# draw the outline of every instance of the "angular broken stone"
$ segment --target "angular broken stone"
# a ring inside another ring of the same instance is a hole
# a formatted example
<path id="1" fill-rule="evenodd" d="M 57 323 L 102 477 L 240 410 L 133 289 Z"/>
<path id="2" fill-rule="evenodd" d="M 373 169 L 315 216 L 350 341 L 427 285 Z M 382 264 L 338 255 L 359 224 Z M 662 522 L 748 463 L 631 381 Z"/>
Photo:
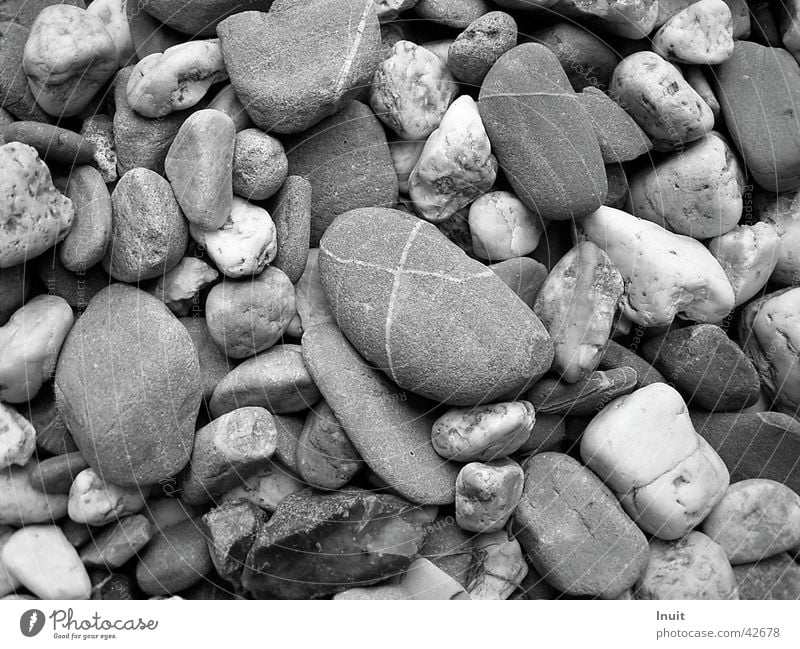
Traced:
<path id="1" fill-rule="evenodd" d="M 256 538 L 257 533 L 266 518 L 265 513 L 253 503 L 244 499 L 230 501 L 210 510 L 201 519 L 213 564 L 221 577 L 238 586 L 247 556 Z"/>

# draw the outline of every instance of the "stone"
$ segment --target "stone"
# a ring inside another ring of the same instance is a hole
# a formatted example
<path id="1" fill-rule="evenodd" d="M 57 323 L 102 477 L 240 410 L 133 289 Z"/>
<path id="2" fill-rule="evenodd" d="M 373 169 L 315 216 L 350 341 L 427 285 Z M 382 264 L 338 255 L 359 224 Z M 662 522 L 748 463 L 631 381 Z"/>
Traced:
<path id="1" fill-rule="evenodd" d="M 623 278 L 625 289 L 621 302 L 622 314 L 631 321 L 646 327 L 670 324 L 676 316 L 697 322 L 721 322 L 734 306 L 734 293 L 725 273 L 717 261 L 701 243 L 687 236 L 674 234 L 655 224 L 610 207 L 602 207 L 576 225 L 579 240 L 585 238 L 604 250 Z"/>
<path id="2" fill-rule="evenodd" d="M 112 204 L 111 197 L 100 172 L 92 166 L 83 165 L 73 168 L 64 194 L 72 202 L 75 212 L 73 224 L 59 249 L 59 258 L 66 269 L 77 273 L 84 272 L 101 261 L 105 253 L 112 235 Z"/>
<path id="3" fill-rule="evenodd" d="M 306 368 L 300 346 L 296 345 L 280 344 L 245 361 L 233 369 L 218 383 L 210 402 L 210 410 L 213 417 L 218 417 L 237 408 L 248 406 L 259 406 L 265 408 L 274 414 L 284 414 L 303 411 L 313 406 L 320 398 L 320 393 Z"/>
<path id="4" fill-rule="evenodd" d="M 408 599 L 421 601 L 442 600 L 465 600 L 470 599 L 469 595 L 463 587 L 458 582 L 427 559 L 423 558 L 417 558 L 410 564 L 407 571 L 401 575 L 398 585 L 408 594 Z"/>
<path id="5" fill-rule="evenodd" d="M 246 129 L 236 132 L 232 171 L 233 193 L 249 200 L 264 200 L 276 193 L 282 186 L 288 174 L 288 163 L 283 146 L 279 140 L 257 129 Z"/>
<path id="6" fill-rule="evenodd" d="M 247 556 L 266 517 L 263 511 L 247 500 L 234 500 L 213 508 L 200 519 L 208 543 L 211 559 L 218 574 L 236 587 L 240 587 L 240 580 Z"/>
<path id="7" fill-rule="evenodd" d="M 424 533 L 417 509 L 402 499 L 390 495 L 374 494 L 358 490 L 348 490 L 326 495 L 304 491 L 286 498 L 279 506 L 267 525 L 262 526 L 248 556 L 242 578 L 244 588 L 257 598 L 299 599 L 317 597 L 338 592 L 354 586 L 368 586 L 407 569 L 423 541 Z"/>
<path id="8" fill-rule="evenodd" d="M 222 273 L 227 277 L 236 278 L 260 274 L 275 257 L 277 253 L 276 228 L 269 213 L 261 207 L 233 195 L 231 208 L 222 227 L 215 230 L 205 230 L 194 224 L 189 225 L 190 235 L 208 254 Z"/>
<path id="9" fill-rule="evenodd" d="M 711 413 L 691 411 L 692 422 L 698 433 L 706 439 L 730 469 L 732 482 L 755 478 L 771 479 L 784 484 L 796 492 L 800 491 L 800 476 L 797 472 L 795 463 L 800 451 L 800 424 L 791 416 L 776 412 L 744 413 Z"/>
<path id="10" fill-rule="evenodd" d="M 496 532 L 504 528 L 521 498 L 523 489 L 524 473 L 521 467 L 511 459 L 506 458 L 485 463 L 473 462 L 465 465 L 460 471 L 456 481 L 455 511 L 458 526 L 465 530 L 480 533 Z"/>
<path id="11" fill-rule="evenodd" d="M 253 128 L 253 123 L 241 102 L 237 96 L 232 85 L 228 83 L 213 97 L 207 107 L 210 109 L 219 110 L 223 112 L 233 120 L 237 133 L 245 129 Z"/>
<path id="12" fill-rule="evenodd" d="M 376 11 L 379 19 L 382 23 L 394 21 L 401 13 L 411 8 L 416 4 L 418 0 L 374 0 L 376 7 Z"/>
<path id="13" fill-rule="evenodd" d="M 610 336 L 613 319 L 624 290 L 623 279 L 605 252 L 589 241 L 580 242 L 558 261 L 542 284 L 533 309 L 544 325 L 553 340 L 555 354 L 552 368 L 567 382 L 574 383 L 586 378 L 594 371 L 600 361 L 603 349 Z"/>
<path id="14" fill-rule="evenodd" d="M 653 384 L 610 402 L 586 427 L 580 442 L 580 454 L 585 464 L 597 474 L 620 499 L 624 509 L 643 530 L 661 539 L 672 540 L 682 537 L 699 524 L 723 497 L 729 484 L 729 473 L 723 461 L 705 439 L 696 433 L 683 400 L 677 391 L 665 384 Z"/>
<path id="15" fill-rule="evenodd" d="M 632 214 L 656 223 L 671 231 L 698 239 L 706 239 L 723 235 L 737 225 L 743 210 L 744 176 L 734 153 L 723 137 L 713 132 L 691 143 L 685 148 L 634 175 L 630 181 L 630 210 Z"/>
<path id="16" fill-rule="evenodd" d="M 365 362 L 335 325 L 323 324 L 306 331 L 302 340 L 303 357 L 314 381 L 353 445 L 369 468 L 405 498 L 420 504 L 450 504 L 454 499 L 457 467 L 441 460 L 431 444 L 432 417 L 411 401 L 406 393 L 392 384 L 380 373 Z"/>
<path id="17" fill-rule="evenodd" d="M 543 233 L 544 223 L 517 198 L 509 192 L 495 191 L 483 195 L 476 199 L 469 208 L 469 223 L 475 255 L 483 259 L 494 262 L 522 257 L 531 253 L 535 250 Z"/>
<path id="18" fill-rule="evenodd" d="M 199 372 L 198 381 L 201 386 L 204 402 L 210 400 L 214 390 L 219 383 L 233 368 L 233 362 L 228 359 L 215 343 L 209 332 L 206 319 L 193 313 L 190 317 L 179 318 L 180 323 L 185 326 L 195 346 L 199 362 Z"/>
<path id="19" fill-rule="evenodd" d="M 185 41 L 185 36 L 179 32 L 171 28 L 139 8 L 138 3 L 126 3 L 126 13 L 136 56 L 140 60 L 153 53 L 162 53 L 166 50 Z"/>
<path id="20" fill-rule="evenodd" d="M 559 451 L 561 448 L 561 444 L 566 438 L 566 432 L 565 417 L 561 415 L 543 414 L 537 414 L 535 423 L 528 439 L 518 450 L 519 454 L 531 455 L 537 453 L 547 451 Z"/>
<path id="21" fill-rule="evenodd" d="M 715 69 L 715 88 L 725 122 L 729 128 L 731 136 L 752 178 L 762 187 L 770 192 L 794 190 L 800 187 L 800 137 L 795 137 L 799 130 L 794 110 L 800 97 L 800 68 L 791 54 L 779 48 L 771 48 L 748 41 L 736 41 L 732 56 Z M 757 97 L 770 97 L 769 106 L 765 106 Z"/>
<path id="22" fill-rule="evenodd" d="M 72 452 L 45 459 L 35 463 L 31 463 L 27 468 L 31 485 L 36 489 L 47 494 L 69 494 L 72 485 L 78 474 L 89 468 L 88 463 L 79 452 Z"/>
<path id="23" fill-rule="evenodd" d="M 200 293 L 208 286 L 214 283 L 220 274 L 204 261 L 196 257 L 184 257 L 169 271 L 157 279 L 154 285 L 149 288 L 148 292 L 164 302 L 171 311 L 178 317 L 186 316 L 193 310 L 198 311 L 200 307 Z"/>
<path id="24" fill-rule="evenodd" d="M 21 582 L 10 574 L 6 568 L 2 560 L 2 550 L 8 540 L 16 530 L 9 526 L 2 526 L 0 529 L 0 597 L 4 597 L 17 590 L 21 586 Z"/>
<path id="25" fill-rule="evenodd" d="M 142 515 L 134 514 L 123 518 L 105 530 L 80 550 L 80 558 L 86 567 L 105 567 L 111 569 L 119 568 L 132 558 L 149 543 L 155 531 L 150 521 Z"/>
<path id="26" fill-rule="evenodd" d="M 532 309 L 549 271 L 544 265 L 530 257 L 519 257 L 488 265 L 506 285 L 507 285 Z"/>
<path id="27" fill-rule="evenodd" d="M 637 376 L 634 370 L 628 367 L 622 367 L 604 371 L 593 371 L 586 377 L 575 383 L 569 384 L 554 378 L 545 378 L 532 387 L 526 396 L 538 413 L 577 416 L 593 414 L 617 397 L 628 394 L 635 390 Z"/>
<path id="28" fill-rule="evenodd" d="M 49 294 L 62 298 L 79 315 L 83 313 L 92 297 L 113 281 L 99 264 L 79 272 L 71 272 L 64 267 L 60 260 L 57 249 L 53 248 L 48 254 L 42 255 L 32 263 L 32 267 L 42 284 L 46 286 Z"/>
<path id="29" fill-rule="evenodd" d="M 115 44 L 102 21 L 98 17 L 82 8 L 65 4 L 47 6 L 39 13 L 33 24 L 23 54 L 23 66 L 31 90 L 38 104 L 50 115 L 57 117 L 75 116 L 86 108 L 103 85 L 117 71 L 118 59 Z"/>
<path id="30" fill-rule="evenodd" d="M 721 63 L 729 58 L 733 52 L 734 45 L 733 34 L 733 18 L 729 6 L 722 0 L 699 0 L 670 17 L 652 37 L 653 51 L 667 60 L 684 64 L 694 64 L 713 65 Z"/>
<path id="31" fill-rule="evenodd" d="M 515 193 L 529 208 L 542 218 L 560 220 L 579 219 L 601 206 L 607 192 L 607 183 L 600 147 L 592 125 L 556 55 L 543 45 L 529 43 L 518 46 L 501 56 L 486 76 L 480 91 L 480 113 L 493 150 Z"/>
<path id="32" fill-rule="evenodd" d="M 54 522 L 66 515 L 68 498 L 66 494 L 45 494 L 35 488 L 31 482 L 30 472 L 34 470 L 30 463 L 26 468 L 14 466 L 0 470 L 0 525 L 10 525 L 15 527 L 28 526 L 39 523 L 49 523 Z"/>
<path id="33" fill-rule="evenodd" d="M 0 105 L 7 110 L 18 119 L 48 122 L 52 119 L 37 103 L 29 86 L 23 66 L 23 52 L 31 30 L 26 26 L 10 22 L 0 22 Z"/>
<path id="34" fill-rule="evenodd" d="M 491 401 L 538 378 L 551 366 L 553 348 L 542 324 L 529 308 L 489 269 L 468 258 L 428 223 L 394 210 L 375 208 L 354 210 L 339 217 L 324 236 L 319 261 L 322 286 L 340 328 L 361 354 L 402 388 L 453 405 L 472 405 Z M 369 295 L 369 310 L 363 300 Z"/>
<path id="35" fill-rule="evenodd" d="M 222 351 L 230 358 L 248 358 L 271 347 L 281 339 L 296 311 L 294 288 L 285 273 L 274 267 L 269 267 L 254 278 L 219 283 L 210 290 L 206 299 L 206 316 L 209 333 Z"/>
<path id="36" fill-rule="evenodd" d="M 723 548 L 731 564 L 736 565 L 761 561 L 800 546 L 800 496 L 785 485 L 771 480 L 751 479 L 732 483 L 724 496 L 702 523 L 702 531 Z"/>
<path id="37" fill-rule="evenodd" d="M 308 130 L 286 140 L 289 174 L 303 177 L 311 184 L 311 247 L 317 247 L 324 232 L 338 215 L 355 208 L 378 206 L 395 206 L 398 193 L 397 178 L 392 164 L 385 133 L 379 121 L 368 107 L 354 100 L 347 107 Z"/>
<path id="38" fill-rule="evenodd" d="M 476 550 L 481 558 L 478 564 L 476 574 L 466 588 L 472 600 L 507 600 L 529 572 L 529 567 L 523 556 L 521 546 L 515 538 L 509 538 L 508 533 L 503 530 L 497 532 L 487 533 L 478 535 L 475 542 Z"/>
<path id="39" fill-rule="evenodd" d="M 194 508 L 184 503 L 180 499 L 169 497 L 149 499 L 143 514 L 151 523 L 154 531 L 163 530 L 174 525 L 194 518 L 197 513 Z"/>
<path id="40" fill-rule="evenodd" d="M 27 272 L 26 264 L 20 264 L 7 268 L 3 268 L 0 274 L 0 326 L 6 323 L 11 316 L 24 302 L 27 299 L 31 289 L 32 281 L 32 274 Z"/>
<path id="41" fill-rule="evenodd" d="M 110 573 L 104 571 L 96 570 L 90 576 L 93 580 L 91 600 L 116 601 L 129 601 L 135 598 L 137 594 L 133 581 L 125 575 Z"/>
<path id="42" fill-rule="evenodd" d="M 404 140 L 417 141 L 424 140 L 438 128 L 450 105 L 459 93 L 458 85 L 445 62 L 429 50 L 410 41 L 400 40 L 393 46 L 389 56 L 380 63 L 375 71 L 370 88 L 369 101 L 372 109 L 378 118 Z"/>
<path id="43" fill-rule="evenodd" d="M 88 13 L 97 16 L 103 23 L 114 43 L 117 54 L 118 66 L 126 65 L 135 54 L 133 42 L 128 22 L 126 7 L 128 0 L 94 0 L 87 9 Z"/>
<path id="44" fill-rule="evenodd" d="M 447 65 L 455 77 L 461 81 L 471 85 L 479 85 L 497 59 L 517 44 L 517 23 L 511 15 L 500 11 L 490 11 L 475 20 L 460 34 L 448 50 Z"/>
<path id="45" fill-rule="evenodd" d="M 485 0 L 418 0 L 414 8 L 415 13 L 420 17 L 448 27 L 463 29 L 483 15 L 489 12 L 491 7 L 490 3 Z"/>
<path id="46" fill-rule="evenodd" d="M 160 276 L 178 264 L 184 255 L 189 237 L 188 225 L 167 181 L 156 173 L 144 168 L 137 168 L 123 174 L 111 195 L 112 208 L 111 241 L 102 260 L 103 267 L 114 279 L 124 282 L 136 282 Z"/>
<path id="47" fill-rule="evenodd" d="M 11 403 L 28 402 L 36 396 L 43 384 L 53 376 L 60 350 L 74 322 L 72 310 L 65 300 L 55 295 L 38 295 L 21 306 L 0 329 L 0 400 Z"/>
<path id="48" fill-rule="evenodd" d="M 399 585 L 379 585 L 361 588 L 350 588 L 333 596 L 332 600 L 404 600 L 409 599 L 409 592 Z"/>
<path id="49" fill-rule="evenodd" d="M 272 415 L 265 409 L 258 407 L 243 407 L 222 415 L 197 431 L 189 464 L 181 480 L 182 500 L 191 505 L 200 505 L 218 498 L 250 476 L 266 466 L 276 449 L 277 433 Z"/>
<path id="50" fill-rule="evenodd" d="M 117 165 L 117 157 L 112 118 L 104 114 L 95 114 L 84 120 L 80 133 L 84 139 L 94 147 L 93 161 L 100 173 L 104 182 L 109 183 L 118 180 Z"/>
<path id="51" fill-rule="evenodd" d="M 536 420 L 533 405 L 526 401 L 519 401 L 484 405 L 474 407 L 450 408 L 434 422 L 431 433 L 433 446 L 437 453 L 446 459 L 464 462 L 469 461 L 491 461 L 513 454 L 527 442 Z"/>
<path id="52" fill-rule="evenodd" d="M 93 468 L 87 468 L 79 473 L 75 478 L 69 492 L 68 512 L 70 519 L 78 523 L 95 526 L 105 525 L 127 515 L 140 511 L 145 505 L 145 501 L 149 490 L 138 487 L 121 487 L 103 480 Z"/>
<path id="53" fill-rule="evenodd" d="M 92 161 L 94 153 L 92 144 L 73 131 L 49 124 L 33 121 L 17 121 L 4 128 L 3 135 L 5 142 L 21 142 L 34 148 L 42 159 L 49 164 L 59 163 L 71 165 L 85 164 Z"/>
<path id="54" fill-rule="evenodd" d="M 223 226 L 232 209 L 232 167 L 236 133 L 232 120 L 220 111 L 206 109 L 195 112 L 184 121 L 170 147 L 165 160 L 165 172 L 177 200 L 187 219 L 194 225 L 207 230 L 216 230 Z"/>
<path id="55" fill-rule="evenodd" d="M 363 462 L 330 407 L 324 400 L 314 406 L 307 415 L 297 445 L 295 461 L 299 475 L 309 485 L 319 489 L 336 490 L 346 485 L 363 466 Z"/>
<path id="56" fill-rule="evenodd" d="M 269 13 L 243 12 L 221 21 L 217 28 L 227 69 L 234 89 L 254 123 L 265 132 L 296 133 L 304 130 L 345 107 L 369 81 L 380 59 L 381 48 L 380 31 L 375 6 L 372 0 L 315 0 L 299 5 L 293 0 L 278 0 L 271 5 Z M 306 37 L 311 33 L 317 35 L 312 40 Z"/>
<path id="57" fill-rule="evenodd" d="M 77 447 L 68 431 L 58 410 L 54 394 L 53 382 L 47 382 L 35 398 L 22 408 L 23 413 L 33 426 L 36 431 L 36 440 L 37 448 L 51 455 L 59 455 L 77 451 Z"/>
<path id="58" fill-rule="evenodd" d="M 715 325 L 694 325 L 689 327 L 674 329 L 646 340 L 642 347 L 643 356 L 686 396 L 688 403 L 710 411 L 736 411 L 754 405 L 760 397 L 760 382 L 755 368 L 739 346 L 731 340 L 721 328 Z"/>
<path id="59" fill-rule="evenodd" d="M 696 531 L 691 531 L 678 541 L 668 542 L 655 538 L 650 541 L 650 557 L 645 570 L 634 589 L 635 599 L 643 600 L 739 600 L 735 575 L 722 548 L 705 535 Z"/>
<path id="60" fill-rule="evenodd" d="M 218 502 L 223 503 L 245 499 L 260 508 L 268 512 L 274 512 L 282 501 L 291 495 L 303 490 L 307 485 L 296 475 L 278 462 L 273 460 L 266 466 L 221 497 Z"/>
<path id="61" fill-rule="evenodd" d="M 276 426 L 277 436 L 275 458 L 295 473 L 299 473 L 296 459 L 299 442 L 305 423 L 305 418 L 300 416 L 286 415 L 274 415 L 273 418 Z"/>
<path id="62" fill-rule="evenodd" d="M 284 272 L 293 284 L 297 284 L 305 270 L 309 251 L 311 223 L 312 187 L 308 180 L 300 176 L 288 176 L 268 207 L 276 229 L 276 255 L 271 264 Z"/>
<path id="63" fill-rule="evenodd" d="M 0 468 L 4 469 L 12 465 L 25 466 L 33 455 L 36 447 L 36 432 L 32 424 L 12 407 L 0 403 Z"/>
<path id="64" fill-rule="evenodd" d="M 752 206 L 753 212 L 760 222 L 773 226 L 777 232 L 780 242 L 778 249 L 779 254 L 777 262 L 769 280 L 780 286 L 795 286 L 800 284 L 800 254 L 798 254 L 798 244 L 800 244 L 800 221 L 798 209 L 798 191 L 776 193 L 760 191 L 755 193 Z"/>
<path id="65" fill-rule="evenodd" d="M 183 0 L 176 2 L 169 0 L 144 0 L 140 9 L 145 11 L 159 21 L 180 32 L 193 37 L 202 36 L 213 36 L 218 23 L 228 16 L 240 12 L 243 8 L 243 4 L 252 9 L 259 12 L 267 12 L 270 8 L 272 0 L 249 0 L 245 3 L 229 0 Z"/>
<path id="66" fill-rule="evenodd" d="M 787 552 L 768 559 L 755 563 L 733 566 L 733 571 L 736 578 L 740 600 L 795 600 L 800 598 L 800 567 Z"/>
<path id="67" fill-rule="evenodd" d="M 683 73 L 686 80 L 689 84 L 701 98 L 710 107 L 716 124 L 721 120 L 721 108 L 702 66 L 683 66 Z"/>
<path id="68" fill-rule="evenodd" d="M 632 54 L 623 59 L 615 68 L 609 87 L 610 95 L 628 112 L 651 139 L 656 151 L 679 151 L 687 144 L 702 137 L 713 128 L 714 118 L 711 109 L 687 82 L 678 68 L 652 52 L 643 51 Z"/>
<path id="69" fill-rule="evenodd" d="M 651 365 L 631 350 L 610 339 L 603 348 L 598 366 L 602 371 L 622 367 L 632 367 L 637 375 L 636 389 L 655 383 L 667 383 L 666 379 Z"/>
<path id="70" fill-rule="evenodd" d="M 79 449 L 98 474 L 120 486 L 149 485 L 175 475 L 188 461 L 202 394 L 196 349 L 188 332 L 159 300 L 130 286 L 112 284 L 95 296 L 67 338 L 59 358 L 55 382 L 55 391 L 61 414 Z M 91 376 L 83 370 L 93 366 Z"/>
<path id="71" fill-rule="evenodd" d="M 0 184 L 0 227 L 0 268 L 5 269 L 34 258 L 64 239 L 72 225 L 74 217 L 74 208 L 70 200 L 64 196 L 54 187 L 49 170 L 38 156 L 35 149 L 23 143 L 11 142 L 0 147 L 0 166 L 4 171 Z"/>
<path id="72" fill-rule="evenodd" d="M 592 86 L 588 86 L 576 96 L 588 115 L 598 141 L 603 159 L 605 163 L 620 163 L 633 160 L 653 149 L 651 141 L 630 115 L 610 97 L 600 90 Z"/>
<path id="73" fill-rule="evenodd" d="M 587 3 L 582 0 L 560 0 L 557 12 L 565 17 L 587 22 L 603 31 L 609 32 L 627 39 L 640 39 L 646 37 L 653 29 L 658 13 L 658 0 L 644 0 L 640 2 L 631 2 L 627 0 L 612 0 L 600 3 L 591 2 Z"/>
<path id="74" fill-rule="evenodd" d="M 205 537 L 197 519 L 189 519 L 156 532 L 144 550 L 136 567 L 136 580 L 140 589 L 147 595 L 169 595 L 185 589 L 203 579 L 213 568 Z"/>
<path id="75" fill-rule="evenodd" d="M 77 552 L 69 543 L 61 530 L 53 525 L 31 525 L 15 532 L 8 540 L 2 550 L 2 561 L 6 568 L 21 584 L 38 598 L 52 600 L 89 599 L 91 592 L 91 583 L 87 572 L 80 560 Z"/>
<path id="76" fill-rule="evenodd" d="M 759 293 L 765 286 L 779 263 L 784 253 L 779 230 L 769 222 L 759 222 L 752 225 L 737 226 L 726 233 L 712 239 L 709 243 L 709 250 L 719 262 L 728 277 L 735 294 L 735 305 L 740 306 Z"/>
<path id="77" fill-rule="evenodd" d="M 525 481 L 522 498 L 515 512 L 512 529 L 535 569 L 552 586 L 569 595 L 602 597 L 606 599 L 617 597 L 636 582 L 647 564 L 648 548 L 644 535 L 623 511 L 613 494 L 591 471 L 569 456 L 558 453 L 546 452 L 532 456 L 524 463 Z"/>
<path id="78" fill-rule="evenodd" d="M 460 528 L 452 515 L 445 516 L 441 515 L 424 528 L 427 534 L 424 542 L 419 552 L 420 556 L 425 558 L 465 588 L 471 582 L 476 569 L 479 556 L 474 543 L 476 536 Z"/>
<path id="79" fill-rule="evenodd" d="M 393 165 L 398 178 L 398 188 L 401 194 L 407 195 L 409 192 L 408 180 L 411 172 L 419 159 L 425 144 L 424 140 L 420 141 L 391 141 L 388 143 Z"/>

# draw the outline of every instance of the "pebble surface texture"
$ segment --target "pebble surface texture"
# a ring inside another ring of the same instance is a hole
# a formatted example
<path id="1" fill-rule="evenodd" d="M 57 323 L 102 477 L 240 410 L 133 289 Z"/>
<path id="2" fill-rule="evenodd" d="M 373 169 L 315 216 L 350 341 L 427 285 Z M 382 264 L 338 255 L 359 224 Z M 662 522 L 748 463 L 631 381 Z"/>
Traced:
<path id="1" fill-rule="evenodd" d="M 365 358 L 382 369 L 402 388 L 455 405 L 471 405 L 492 400 L 541 376 L 549 367 L 553 357 L 552 343 L 539 319 L 492 271 L 472 260 L 440 234 L 434 226 L 397 211 L 377 208 L 351 211 L 337 218 L 322 241 L 319 263 L 323 289 L 341 330 Z M 359 295 L 372 296 L 368 309 Z M 426 294 L 439 296 L 435 302 L 425 298 Z"/>

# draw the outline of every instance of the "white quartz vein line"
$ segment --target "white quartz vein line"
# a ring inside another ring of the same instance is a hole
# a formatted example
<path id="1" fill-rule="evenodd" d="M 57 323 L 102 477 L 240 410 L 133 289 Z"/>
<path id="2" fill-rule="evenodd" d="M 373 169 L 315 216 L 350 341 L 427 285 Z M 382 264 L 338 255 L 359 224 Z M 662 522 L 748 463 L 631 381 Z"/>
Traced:
<path id="1" fill-rule="evenodd" d="M 349 73 L 359 49 L 368 16 L 373 4 L 372 0 L 368 0 L 363 4 L 365 5 L 358 25 L 356 29 L 356 33 L 351 46 L 346 55 L 335 86 L 334 92 L 334 96 L 337 97 L 341 94 L 346 84 Z"/>

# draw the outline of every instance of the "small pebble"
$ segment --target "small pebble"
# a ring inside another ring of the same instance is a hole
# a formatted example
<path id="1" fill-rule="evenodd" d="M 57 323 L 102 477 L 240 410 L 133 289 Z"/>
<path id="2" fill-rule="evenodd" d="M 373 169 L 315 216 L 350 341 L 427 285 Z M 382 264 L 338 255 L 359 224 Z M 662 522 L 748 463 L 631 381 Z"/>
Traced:
<path id="1" fill-rule="evenodd" d="M 248 200 L 264 200 L 276 193 L 282 186 L 288 175 L 288 163 L 283 146 L 279 140 L 257 129 L 247 129 L 236 132 L 232 168 L 233 193 Z"/>
<path id="2" fill-rule="evenodd" d="M 297 284 L 305 270 L 309 251 L 311 214 L 312 190 L 310 183 L 300 176 L 288 176 L 268 207 L 276 230 L 276 254 L 271 264 L 284 272 L 293 284 Z"/>
<path id="3" fill-rule="evenodd" d="M 64 494 L 68 495 L 75 478 L 90 466 L 79 452 L 73 452 L 56 456 L 28 465 L 31 486 L 46 494 Z"/>
<path id="4" fill-rule="evenodd" d="M 149 490 L 136 487 L 125 488 L 102 480 L 93 468 L 87 468 L 78 474 L 75 478 L 69 492 L 68 512 L 71 520 L 77 522 L 95 526 L 104 525 L 126 515 L 138 512 L 144 507 Z"/>
<path id="5" fill-rule="evenodd" d="M 448 51 L 447 66 L 456 78 L 469 84 L 479 85 L 491 67 L 500 56 L 517 45 L 517 24 L 513 17 L 504 12 L 492 11 L 483 15 L 470 24 L 456 39 Z"/>
<path id="6" fill-rule="evenodd" d="M 507 600 L 521 584 L 529 572 L 529 568 L 519 543 L 515 538 L 509 538 L 508 533 L 503 530 L 477 536 L 475 542 L 476 551 L 482 558 L 478 565 L 477 573 L 466 588 L 472 600 Z"/>
<path id="7" fill-rule="evenodd" d="M 117 165 L 117 157 L 114 136 L 114 126 L 112 118 L 103 114 L 96 114 L 84 120 L 80 133 L 86 141 L 94 146 L 93 161 L 99 171 L 104 182 L 110 183 L 118 180 Z"/>
<path id="8" fill-rule="evenodd" d="M 299 474 L 309 485 L 321 489 L 335 490 L 344 487 L 363 466 L 363 462 L 330 407 L 324 401 L 320 401 L 308 413 L 300 436 L 298 440 L 295 460 Z"/>
<path id="9" fill-rule="evenodd" d="M 553 378 L 545 378 L 532 387 L 526 396 L 537 411 L 546 414 L 573 415 L 571 416 L 591 415 L 619 396 L 632 392 L 635 388 L 637 377 L 636 372 L 627 366 L 606 371 L 594 371 L 585 378 L 575 383 L 569 384 Z"/>
<path id="10" fill-rule="evenodd" d="M 456 481 L 455 509 L 457 524 L 464 530 L 481 533 L 495 532 L 503 529 L 511 516 L 522 495 L 524 476 L 522 468 L 514 461 L 507 458 L 487 463 L 473 462 L 465 465 L 460 471 Z"/>
<path id="11" fill-rule="evenodd" d="M 36 447 L 36 432 L 32 424 L 13 408 L 0 402 L 0 470 L 5 469 L 13 465 L 25 466 L 33 455 Z"/>
<path id="12" fill-rule="evenodd" d="M 303 490 L 307 485 L 297 476 L 279 463 L 273 460 L 269 462 L 267 466 L 245 480 L 220 498 L 219 502 L 224 503 L 244 499 L 268 512 L 274 512 L 283 500 L 293 494 Z"/>
<path id="13" fill-rule="evenodd" d="M 72 131 L 45 123 L 30 121 L 18 121 L 4 128 L 3 135 L 5 142 L 20 142 L 28 145 L 36 149 L 41 158 L 50 164 L 64 163 L 70 165 L 88 164 L 93 161 L 95 152 L 94 147 L 91 143 L 79 134 Z"/>
<path id="14" fill-rule="evenodd" d="M 241 574 L 244 568 L 247 556 L 266 517 L 263 511 L 247 500 L 232 500 L 212 509 L 201 518 L 202 524 L 207 540 L 212 561 L 219 575 L 236 586 L 240 586 Z"/>
<path id="15" fill-rule="evenodd" d="M 152 523 L 144 516 L 137 514 L 125 516 L 95 537 L 80 550 L 80 557 L 86 567 L 106 567 L 113 570 L 122 566 L 147 545 L 153 536 L 154 530 Z"/>
<path id="16" fill-rule="evenodd" d="M 112 234 L 112 200 L 101 174 L 93 167 L 85 165 L 72 168 L 65 194 L 72 202 L 75 212 L 73 224 L 59 250 L 59 258 L 66 269 L 78 273 L 84 272 L 101 261 L 104 256 Z"/>

